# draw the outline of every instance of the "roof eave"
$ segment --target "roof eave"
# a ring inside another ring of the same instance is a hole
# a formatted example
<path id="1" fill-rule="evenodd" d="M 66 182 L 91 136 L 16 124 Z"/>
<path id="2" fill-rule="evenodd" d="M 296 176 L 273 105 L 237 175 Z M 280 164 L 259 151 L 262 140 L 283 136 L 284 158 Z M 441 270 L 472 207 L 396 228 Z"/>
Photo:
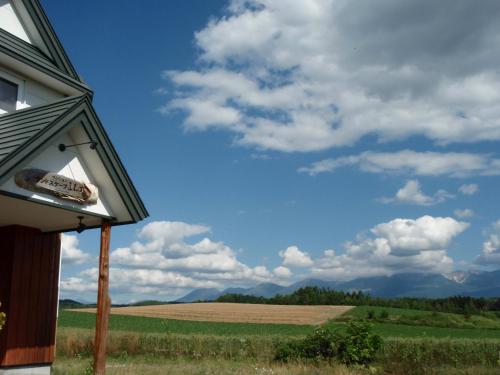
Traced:
<path id="1" fill-rule="evenodd" d="M 64 130 L 67 124 L 71 123 L 80 116 L 84 115 L 87 120 L 81 123 L 91 139 L 97 141 L 99 145 L 96 150 L 104 164 L 128 212 L 132 222 L 139 222 L 150 215 L 131 180 L 93 108 L 90 97 L 86 94 L 77 97 L 64 99 L 58 102 L 65 100 L 74 100 L 73 104 L 60 116 L 8 156 L 0 161 L 0 183 L 4 182 L 13 170 L 26 159 L 41 151 L 46 144 Z M 28 108 L 7 116 L 13 117 L 29 111 L 39 110 L 43 106 Z"/>
<path id="2" fill-rule="evenodd" d="M 22 0 L 24 6 L 38 30 L 43 41 L 50 52 L 57 66 L 64 70 L 66 74 L 78 81 L 82 81 L 71 62 L 63 46 L 53 28 L 43 8 L 38 0 Z"/>

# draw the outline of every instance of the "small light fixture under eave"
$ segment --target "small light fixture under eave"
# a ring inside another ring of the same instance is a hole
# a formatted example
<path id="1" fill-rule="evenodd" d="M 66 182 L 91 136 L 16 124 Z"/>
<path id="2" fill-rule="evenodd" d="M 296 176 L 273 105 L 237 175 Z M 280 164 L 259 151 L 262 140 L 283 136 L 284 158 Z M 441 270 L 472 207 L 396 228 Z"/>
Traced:
<path id="1" fill-rule="evenodd" d="M 76 144 L 68 145 L 62 144 L 62 143 L 58 145 L 58 149 L 62 152 L 63 152 L 68 148 L 83 145 L 89 144 L 90 149 L 94 150 L 97 148 L 98 144 L 98 142 L 96 141 L 88 141 L 90 142 L 85 142 Z"/>
<path id="2" fill-rule="evenodd" d="M 78 216 L 79 222 L 78 226 L 76 230 L 78 233 L 82 233 L 83 231 L 87 229 L 87 227 L 83 222 L 84 216 Z"/>

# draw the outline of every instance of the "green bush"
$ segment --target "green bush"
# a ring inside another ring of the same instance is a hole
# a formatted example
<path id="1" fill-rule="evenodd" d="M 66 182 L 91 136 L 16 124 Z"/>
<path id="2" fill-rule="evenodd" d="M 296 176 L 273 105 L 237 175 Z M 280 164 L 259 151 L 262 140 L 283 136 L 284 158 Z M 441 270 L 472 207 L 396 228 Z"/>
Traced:
<path id="1" fill-rule="evenodd" d="M 353 364 L 366 365 L 373 361 L 377 352 L 382 347 L 382 340 L 380 336 L 372 333 L 373 325 L 365 321 L 349 321 L 346 326 L 346 330 L 333 330 L 326 328 L 319 328 L 311 335 L 302 340 L 298 340 L 286 343 L 278 347 L 275 357 L 276 360 L 285 361 L 303 359 L 325 359 L 329 360 L 334 358 L 343 363 L 349 365 Z"/>
<path id="2" fill-rule="evenodd" d="M 372 362 L 375 358 L 377 351 L 382 347 L 382 340 L 380 336 L 372 333 L 373 325 L 365 321 L 352 321 L 347 324 L 346 332 L 337 336 L 337 356 L 340 361 L 348 365 L 353 364 L 357 364 L 366 365 Z"/>
<path id="3" fill-rule="evenodd" d="M 389 315 L 388 311 L 386 310 L 382 310 L 379 315 L 380 319 L 388 319 Z"/>
<path id="4" fill-rule="evenodd" d="M 278 347 L 275 357 L 276 360 L 281 361 L 287 361 L 291 359 L 329 359 L 335 356 L 335 349 L 336 333 L 329 329 L 319 328 L 313 333 L 302 340 L 298 340 L 285 343 Z"/>
<path id="5" fill-rule="evenodd" d="M 367 319 L 371 320 L 375 318 L 375 310 L 371 309 L 369 311 L 368 309 L 367 315 Z"/>

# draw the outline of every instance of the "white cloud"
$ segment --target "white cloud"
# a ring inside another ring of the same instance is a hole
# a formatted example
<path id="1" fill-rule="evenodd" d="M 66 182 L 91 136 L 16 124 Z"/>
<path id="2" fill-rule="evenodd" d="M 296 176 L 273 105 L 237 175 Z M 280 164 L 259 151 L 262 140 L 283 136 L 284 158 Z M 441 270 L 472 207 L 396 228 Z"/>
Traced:
<path id="1" fill-rule="evenodd" d="M 392 253 L 407 253 L 431 250 L 445 249 L 449 244 L 452 238 L 456 236 L 468 228 L 469 224 L 464 222 L 460 222 L 450 217 L 434 217 L 426 215 L 415 220 L 409 219 L 395 219 L 389 222 L 380 224 L 374 227 L 371 231 L 378 237 L 386 239 L 390 247 Z"/>
<path id="2" fill-rule="evenodd" d="M 263 281 L 267 280 L 271 275 L 264 267 L 260 266 L 253 268 L 249 267 L 238 261 L 235 252 L 222 242 L 216 242 L 206 237 L 196 242 L 188 243 L 187 238 L 206 233 L 210 231 L 209 227 L 202 225 L 196 225 L 180 222 L 159 221 L 146 224 L 139 233 L 139 237 L 144 242 L 134 241 L 130 247 L 118 248 L 111 253 L 111 260 L 113 264 L 130 267 L 164 270 L 183 273 L 200 279 L 223 280 L 232 280 L 236 282 Z"/>
<path id="3" fill-rule="evenodd" d="M 279 251 L 279 255 L 283 260 L 283 265 L 287 266 L 296 267 L 307 267 L 312 265 L 313 263 L 308 253 L 302 251 L 296 246 L 290 246 L 285 250 Z"/>
<path id="4" fill-rule="evenodd" d="M 464 231 L 468 227 L 467 223 L 457 221 L 449 217 L 441 217 L 423 216 L 417 219 L 395 219 L 389 222 L 379 224 L 371 230 L 372 235 L 367 237 L 360 236 L 354 241 L 345 243 L 345 253 L 337 254 L 332 250 L 326 250 L 322 257 L 315 260 L 311 272 L 314 276 L 327 278 L 344 279 L 392 274 L 406 272 L 450 272 L 454 262 L 447 254 L 447 249 L 452 239 Z"/>
<path id="5" fill-rule="evenodd" d="M 345 253 L 339 254 L 329 248 L 320 257 L 314 258 L 294 245 L 279 253 L 283 263 L 271 271 L 261 265 L 251 267 L 239 261 L 234 251 L 222 242 L 216 242 L 206 238 L 196 241 L 187 241 L 192 237 L 206 234 L 210 231 L 210 227 L 179 222 L 153 222 L 144 226 L 138 233 L 139 240 L 132 243 L 129 247 L 119 248 L 111 252 L 110 291 L 116 303 L 148 298 L 169 299 L 181 296 L 194 288 L 222 288 L 230 286 L 247 286 L 262 282 L 275 282 L 297 278 L 289 267 L 301 267 L 301 276 L 308 276 L 341 279 L 408 272 L 449 272 L 454 262 L 446 253 L 452 240 L 466 229 L 469 224 L 449 217 L 422 216 L 416 219 L 396 219 L 374 226 L 368 236 L 359 236 L 353 241 L 345 243 Z M 61 280 L 61 290 L 63 298 L 86 298 L 94 301 L 99 269 L 93 267 Z M 491 237 L 485 247 L 485 252 L 496 253 L 499 244 L 498 237 Z M 494 227 L 500 231 L 500 221 Z"/>
<path id="6" fill-rule="evenodd" d="M 459 187 L 459 192 L 465 195 L 473 195 L 479 191 L 479 187 L 478 184 L 464 184 Z"/>
<path id="7" fill-rule="evenodd" d="M 123 293 L 136 294 L 147 294 L 159 296 L 168 296 L 194 288 L 208 288 L 221 286 L 218 282 L 208 280 L 198 280 L 178 273 L 152 269 L 135 269 L 115 267 L 110 267 L 110 287 L 111 293 L 118 296 Z M 62 292 L 66 294 L 72 293 L 97 292 L 98 268 L 91 268 L 81 272 L 76 276 L 62 280 L 61 285 Z"/>
<path id="8" fill-rule="evenodd" d="M 471 217 L 475 216 L 475 212 L 471 209 L 455 209 L 454 212 L 454 214 L 456 217 L 463 218 Z"/>
<path id="9" fill-rule="evenodd" d="M 418 152 L 410 150 L 403 150 L 396 152 L 373 152 L 369 151 L 356 155 L 347 156 L 334 159 L 327 159 L 316 162 L 307 167 L 302 167 L 298 169 L 299 172 L 308 174 L 313 176 L 321 173 L 332 172 L 339 168 L 349 166 L 357 166 L 362 172 L 377 173 L 388 173 L 399 174 L 406 173 L 421 176 L 444 176 L 461 178 L 475 175 L 488 176 L 493 176 L 500 175 L 500 159 L 493 159 L 490 155 L 470 153 L 459 153 L 451 152 L 447 153 L 433 152 Z"/>
<path id="10" fill-rule="evenodd" d="M 284 276 L 286 271 L 281 269 L 273 273 L 263 266 L 250 267 L 238 260 L 234 251 L 222 242 L 216 242 L 206 237 L 195 241 L 187 241 L 191 237 L 209 234 L 211 227 L 180 222 L 159 221 L 146 224 L 138 233 L 138 240 L 127 247 L 118 248 L 112 251 L 110 257 L 110 288 L 113 294 L 119 298 L 124 295 L 147 295 L 168 298 L 179 296 L 194 288 L 223 287 L 230 283 L 231 286 L 245 286 L 261 282 L 272 281 Z M 82 271 L 77 275 L 62 280 L 61 289 L 66 295 L 72 292 L 83 293 L 95 290 L 97 279 L 97 267 Z"/>
<path id="11" fill-rule="evenodd" d="M 492 224 L 489 230 L 489 234 L 487 240 L 483 244 L 482 254 L 477 257 L 475 263 L 483 265 L 500 265 L 500 219 Z"/>
<path id="12" fill-rule="evenodd" d="M 273 271 L 275 275 L 279 278 L 284 278 L 282 279 L 290 278 L 292 275 L 292 273 L 290 269 L 286 267 L 282 266 L 277 266 Z"/>
<path id="13" fill-rule="evenodd" d="M 82 264 L 90 261 L 92 258 L 89 254 L 78 248 L 79 242 L 78 238 L 73 235 L 62 234 L 61 239 L 61 255 L 63 264 Z"/>
<path id="14" fill-rule="evenodd" d="M 500 27 L 496 21 L 500 16 L 500 5 L 494 1 L 476 3 L 464 0 L 430 1 L 391 0 L 351 2 L 340 0 L 291 1 L 281 0 L 231 0 L 224 16 L 212 20 L 195 35 L 195 42 L 200 51 L 200 69 L 191 71 L 168 71 L 162 76 L 173 85 L 174 98 L 163 107 L 164 113 L 179 108 L 187 113 L 184 126 L 189 129 L 223 128 L 234 133 L 238 144 L 288 152 L 307 152 L 354 144 L 364 136 L 373 135 L 380 141 L 397 141 L 415 135 L 424 136 L 438 144 L 457 142 L 474 142 L 500 139 L 500 74 L 495 63 L 500 57 Z"/>
<path id="15" fill-rule="evenodd" d="M 432 196 L 427 195 L 422 192 L 420 184 L 418 180 L 409 180 L 402 188 L 398 190 L 395 196 L 390 198 L 385 197 L 378 200 L 384 203 L 395 203 L 393 202 L 410 204 L 427 206 L 436 204 L 441 203 L 455 196 L 442 189 L 439 190 Z"/>

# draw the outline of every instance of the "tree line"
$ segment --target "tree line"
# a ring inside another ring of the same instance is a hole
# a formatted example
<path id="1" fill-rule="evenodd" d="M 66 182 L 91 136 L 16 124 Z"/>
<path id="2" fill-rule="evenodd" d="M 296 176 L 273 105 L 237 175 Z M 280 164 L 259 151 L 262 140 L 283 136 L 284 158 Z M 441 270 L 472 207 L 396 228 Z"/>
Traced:
<path id="1" fill-rule="evenodd" d="M 466 314 L 475 314 L 488 311 L 500 311 L 500 298 L 478 298 L 466 296 L 455 296 L 437 299 L 408 297 L 400 298 L 392 298 L 374 297 L 367 293 L 360 291 L 347 292 L 325 288 L 311 286 L 298 289 L 291 294 L 285 295 L 279 294 L 270 298 L 249 295 L 237 294 L 227 294 L 219 297 L 216 301 L 221 302 L 285 305 L 349 305 L 358 306 L 363 305 L 402 308 Z"/>

